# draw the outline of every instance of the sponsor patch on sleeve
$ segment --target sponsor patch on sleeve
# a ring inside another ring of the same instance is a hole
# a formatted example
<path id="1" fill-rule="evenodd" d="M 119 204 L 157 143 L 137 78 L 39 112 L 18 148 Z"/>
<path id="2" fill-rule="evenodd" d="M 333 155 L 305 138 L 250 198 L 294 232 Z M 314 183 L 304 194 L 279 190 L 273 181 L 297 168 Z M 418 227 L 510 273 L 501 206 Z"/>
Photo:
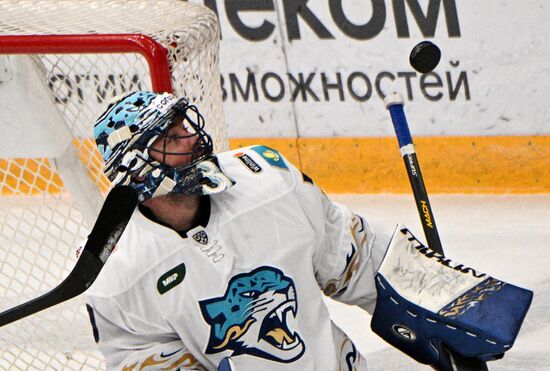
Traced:
<path id="1" fill-rule="evenodd" d="M 165 273 L 158 279 L 157 284 L 157 288 L 158 292 L 162 295 L 182 282 L 185 276 L 186 272 L 185 264 L 183 263 Z"/>
<path id="2" fill-rule="evenodd" d="M 241 161 L 251 172 L 256 174 L 262 172 L 262 168 L 248 155 L 247 154 L 242 152 L 238 152 L 233 156 L 235 157 Z"/>

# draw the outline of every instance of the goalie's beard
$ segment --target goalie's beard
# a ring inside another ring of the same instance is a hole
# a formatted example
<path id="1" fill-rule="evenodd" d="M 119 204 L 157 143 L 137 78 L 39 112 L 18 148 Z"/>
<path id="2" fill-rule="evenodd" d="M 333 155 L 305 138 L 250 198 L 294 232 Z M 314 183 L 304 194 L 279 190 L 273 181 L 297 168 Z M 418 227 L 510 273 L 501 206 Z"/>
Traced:
<path id="1" fill-rule="evenodd" d="M 194 206 L 198 202 L 196 201 L 201 195 L 190 195 L 178 193 L 169 193 L 164 195 L 154 197 L 144 201 L 142 204 L 148 207 L 148 205 L 157 201 L 161 201 L 170 206 L 180 206 L 185 208 L 189 208 Z"/>
<path id="2" fill-rule="evenodd" d="M 202 210 L 201 209 L 203 202 L 203 197 L 197 196 L 191 196 L 180 194 L 169 194 L 148 199 L 140 204 L 148 209 L 144 214 L 151 219 L 156 222 L 169 227 L 179 232 L 184 232 L 197 225 L 201 217 Z M 177 212 L 178 218 L 173 219 Z"/>

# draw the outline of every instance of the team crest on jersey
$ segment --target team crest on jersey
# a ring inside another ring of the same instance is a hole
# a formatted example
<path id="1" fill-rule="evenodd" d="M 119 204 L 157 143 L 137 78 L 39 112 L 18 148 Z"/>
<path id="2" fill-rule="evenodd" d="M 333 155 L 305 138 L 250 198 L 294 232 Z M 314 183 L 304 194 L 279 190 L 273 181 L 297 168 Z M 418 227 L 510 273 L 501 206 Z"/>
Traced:
<path id="1" fill-rule="evenodd" d="M 261 145 L 257 145 L 250 148 L 262 156 L 271 166 L 276 167 L 280 169 L 288 170 L 288 166 L 287 166 L 279 152 L 266 146 Z"/>
<path id="2" fill-rule="evenodd" d="M 206 245 L 208 244 L 208 237 L 205 231 L 200 231 L 191 236 L 196 242 L 201 244 Z"/>
<path id="3" fill-rule="evenodd" d="M 232 349 L 232 356 L 246 354 L 279 362 L 290 363 L 300 358 L 305 350 L 305 344 L 298 333 L 294 332 L 290 327 L 289 320 L 294 320 L 298 310 L 295 286 L 292 279 L 285 275 L 281 270 L 271 267 L 264 266 L 247 273 L 243 273 L 235 276 L 229 281 L 226 292 L 223 296 L 205 300 L 200 302 L 202 314 L 205 320 L 210 326 L 210 335 L 206 351 L 207 355 Z"/>

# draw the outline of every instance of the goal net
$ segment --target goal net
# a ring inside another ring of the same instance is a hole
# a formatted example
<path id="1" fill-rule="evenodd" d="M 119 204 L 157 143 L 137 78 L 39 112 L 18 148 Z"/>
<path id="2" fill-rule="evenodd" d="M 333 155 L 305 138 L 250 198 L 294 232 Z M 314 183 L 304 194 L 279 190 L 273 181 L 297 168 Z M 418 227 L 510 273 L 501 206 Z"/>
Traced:
<path id="1" fill-rule="evenodd" d="M 138 90 L 170 91 L 185 97 L 198 106 L 205 118 L 206 129 L 213 137 L 216 151 L 227 149 L 227 143 L 223 115 L 218 62 L 219 31 L 215 14 L 205 7 L 176 0 L 64 0 L 60 1 L 0 0 L 0 312 L 50 291 L 66 277 L 76 262 L 75 250 L 88 234 L 110 185 L 102 173 L 103 162 L 93 143 L 93 123 L 112 98 L 129 91 Z M 42 370 L 77 369 L 95 370 L 104 368 L 102 357 L 96 349 L 86 311 L 81 298 L 75 299 L 0 328 L 0 369 Z"/>

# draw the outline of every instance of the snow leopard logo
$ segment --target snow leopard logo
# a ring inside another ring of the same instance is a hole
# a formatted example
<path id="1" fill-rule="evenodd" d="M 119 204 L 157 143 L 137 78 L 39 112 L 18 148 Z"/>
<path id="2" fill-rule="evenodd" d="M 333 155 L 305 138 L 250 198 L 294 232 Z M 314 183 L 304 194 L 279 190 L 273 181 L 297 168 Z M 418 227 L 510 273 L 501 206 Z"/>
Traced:
<path id="1" fill-rule="evenodd" d="M 290 363 L 301 357 L 305 350 L 305 345 L 299 334 L 289 328 L 288 319 L 295 319 L 297 312 L 297 303 L 294 282 L 277 268 L 263 266 L 248 273 L 236 275 L 229 281 L 227 289 L 223 296 L 205 300 L 200 302 L 201 311 L 205 320 L 210 326 L 210 336 L 206 351 L 207 355 L 233 349 L 233 355 L 247 354 L 279 362 Z"/>

